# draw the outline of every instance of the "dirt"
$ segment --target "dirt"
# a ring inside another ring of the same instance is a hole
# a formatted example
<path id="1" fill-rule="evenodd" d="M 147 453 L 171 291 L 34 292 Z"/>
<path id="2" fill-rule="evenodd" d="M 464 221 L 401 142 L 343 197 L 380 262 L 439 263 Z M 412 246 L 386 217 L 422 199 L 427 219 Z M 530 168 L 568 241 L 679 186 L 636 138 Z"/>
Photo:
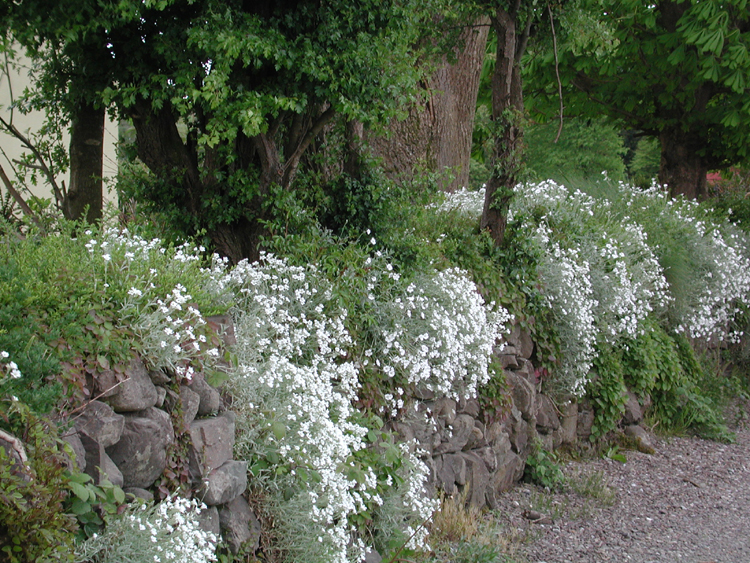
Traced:
<path id="1" fill-rule="evenodd" d="M 521 485 L 501 496 L 497 515 L 505 521 L 506 529 L 518 539 L 514 560 L 536 563 L 590 563 L 613 562 L 644 563 L 750 563 L 750 428 L 736 428 L 736 443 L 725 444 L 693 437 L 654 437 L 655 453 L 651 455 L 634 451 L 621 451 L 628 461 L 622 462 L 607 458 L 567 463 L 563 468 L 570 485 L 561 492 L 551 492 L 529 485 Z"/>

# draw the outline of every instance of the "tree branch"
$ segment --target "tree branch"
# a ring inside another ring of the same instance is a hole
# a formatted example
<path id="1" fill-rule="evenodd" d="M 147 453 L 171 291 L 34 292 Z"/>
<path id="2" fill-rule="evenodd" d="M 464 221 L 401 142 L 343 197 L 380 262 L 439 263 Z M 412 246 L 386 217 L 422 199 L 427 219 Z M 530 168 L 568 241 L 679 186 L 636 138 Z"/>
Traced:
<path id="1" fill-rule="evenodd" d="M 0 179 L 10 194 L 22 210 L 25 215 L 31 218 L 36 225 L 40 227 L 40 222 L 37 216 L 30 208 L 18 191 L 15 188 L 0 164 Z"/>
<path id="2" fill-rule="evenodd" d="M 555 145 L 558 141 L 563 130 L 563 116 L 564 110 L 562 86 L 559 71 L 559 65 L 556 35 L 553 17 L 550 5 L 548 2 L 547 6 L 549 14 L 553 41 L 553 48 L 555 63 L 555 70 L 558 88 L 558 95 L 560 103 L 559 117 L 560 121 L 558 131 L 554 141 Z"/>
<path id="3" fill-rule="evenodd" d="M 52 188 L 59 208 L 61 209 L 65 196 L 64 192 L 58 186 L 54 176 L 47 165 L 37 148 L 32 144 L 30 140 L 26 137 L 11 123 L 7 122 L 4 118 L 0 117 L 0 123 L 11 135 L 15 137 L 29 150 L 30 150 L 39 164 L 39 168 L 45 175 Z"/>

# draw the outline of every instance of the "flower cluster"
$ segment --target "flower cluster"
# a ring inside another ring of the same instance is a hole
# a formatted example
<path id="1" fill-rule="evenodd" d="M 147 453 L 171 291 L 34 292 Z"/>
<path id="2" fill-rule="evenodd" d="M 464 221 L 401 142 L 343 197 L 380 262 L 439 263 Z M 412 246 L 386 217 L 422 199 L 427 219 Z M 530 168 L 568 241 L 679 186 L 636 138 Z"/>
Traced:
<path id="1" fill-rule="evenodd" d="M 583 396 L 595 354 L 597 331 L 595 312 L 598 302 L 594 299 L 588 262 L 581 259 L 577 249 L 566 249 L 550 238 L 550 229 L 543 223 L 537 228 L 535 238 L 537 242 L 545 251 L 538 265 L 539 275 L 544 284 L 544 300 L 553 311 L 556 324 L 555 329 L 561 339 L 561 359 L 555 378 L 555 386 L 560 393 L 571 393 L 578 397 Z"/>
<path id="2" fill-rule="evenodd" d="M 256 468 L 272 462 L 276 487 L 293 492 L 277 502 L 278 527 L 292 556 L 310 561 L 335 561 L 343 563 L 353 557 L 361 559 L 365 548 L 362 540 L 353 540 L 356 531 L 349 521 L 352 516 L 365 510 L 370 503 L 379 504 L 380 500 L 374 492 L 376 484 L 375 476 L 370 469 L 358 480 L 351 478 L 345 470 L 352 455 L 365 447 L 364 437 L 368 429 L 353 420 L 355 413 L 352 404 L 358 389 L 356 365 L 344 359 L 352 341 L 344 326 L 346 312 L 337 310 L 332 300 L 331 288 L 314 267 L 294 267 L 270 255 L 263 255 L 261 263 L 242 262 L 229 273 L 225 282 L 236 292 L 238 305 L 235 311 L 236 350 L 239 366 L 230 383 L 239 417 L 238 449 L 241 456 L 256 461 Z"/>
<path id="3" fill-rule="evenodd" d="M 217 560 L 216 551 L 218 539 L 212 532 L 201 529 L 197 516 L 206 507 L 194 500 L 189 500 L 173 496 L 155 505 L 140 504 L 131 505 L 124 513 L 110 518 L 102 534 L 96 534 L 80 545 L 76 551 L 77 560 L 95 560 L 101 563 L 120 561 L 130 561 L 140 563 L 199 563 Z"/>
<path id="4" fill-rule="evenodd" d="M 465 188 L 461 188 L 451 193 L 446 194 L 445 199 L 437 209 L 441 212 L 455 212 L 472 217 L 478 217 L 482 214 L 485 196 L 485 187 L 478 190 L 470 190 Z"/>
<path id="5" fill-rule="evenodd" d="M 0 376 L 2 376 L 0 382 L 5 380 L 6 378 L 15 379 L 20 379 L 22 375 L 16 363 L 7 359 L 10 357 L 9 353 L 5 351 L 0 351 Z"/>
<path id="6" fill-rule="evenodd" d="M 399 292 L 393 292 L 387 301 L 374 303 L 374 315 L 379 319 L 371 352 L 372 358 L 364 361 L 372 361 L 388 378 L 395 378 L 399 388 L 423 388 L 440 396 L 448 396 L 456 399 L 476 396 L 478 386 L 489 381 L 488 362 L 493 348 L 511 317 L 505 309 L 486 306 L 475 285 L 462 270 L 450 269 L 429 275 L 419 276 Z M 404 406 L 400 398 L 396 397 L 389 402 L 392 409 Z"/>

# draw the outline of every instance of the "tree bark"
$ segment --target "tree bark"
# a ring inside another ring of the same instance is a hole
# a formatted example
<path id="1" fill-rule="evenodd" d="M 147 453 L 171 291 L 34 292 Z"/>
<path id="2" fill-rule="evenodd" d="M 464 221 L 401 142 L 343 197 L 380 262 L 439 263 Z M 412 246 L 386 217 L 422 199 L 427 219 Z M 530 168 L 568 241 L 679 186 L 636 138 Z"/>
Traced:
<path id="1" fill-rule="evenodd" d="M 659 183 L 667 185 L 671 196 L 681 195 L 689 199 L 703 199 L 706 195 L 706 178 L 708 167 L 704 160 L 697 154 L 698 147 L 692 146 L 691 142 L 684 135 L 670 131 L 665 131 L 660 135 L 661 153 L 661 158 L 659 174 Z"/>
<path id="2" fill-rule="evenodd" d="M 517 0 L 512 10 L 508 11 L 498 8 L 492 18 L 492 27 L 497 36 L 496 61 L 491 83 L 492 89 L 492 119 L 494 130 L 493 166 L 491 175 L 486 188 L 484 206 L 481 221 L 481 229 L 488 229 L 496 246 L 500 246 L 504 239 L 508 210 L 522 162 L 522 145 L 523 131 L 519 123 L 523 113 L 523 97 L 519 66 L 529 31 L 529 26 L 519 32 L 517 28 L 520 0 Z"/>
<path id="3" fill-rule="evenodd" d="M 469 185 L 469 179 L 473 125 L 480 79 L 489 27 L 489 18 L 482 18 L 466 28 L 459 41 L 460 47 L 455 51 L 456 61 L 451 63 L 446 56 L 442 64 L 424 85 L 426 101 L 410 108 L 407 120 L 393 122 L 388 126 L 388 137 L 368 135 L 368 141 L 374 155 L 382 159 L 385 170 L 389 177 L 397 181 L 407 181 L 415 178 L 415 170 L 424 169 L 444 174 L 442 188 L 449 191 Z"/>
<path id="4" fill-rule="evenodd" d="M 105 110 L 103 106 L 98 108 L 90 104 L 81 104 L 72 120 L 70 144 L 70 184 L 63 206 L 64 213 L 67 218 L 75 220 L 81 219 L 86 210 L 86 221 L 92 223 L 102 218 L 103 202 L 103 181 L 102 177 Z"/>

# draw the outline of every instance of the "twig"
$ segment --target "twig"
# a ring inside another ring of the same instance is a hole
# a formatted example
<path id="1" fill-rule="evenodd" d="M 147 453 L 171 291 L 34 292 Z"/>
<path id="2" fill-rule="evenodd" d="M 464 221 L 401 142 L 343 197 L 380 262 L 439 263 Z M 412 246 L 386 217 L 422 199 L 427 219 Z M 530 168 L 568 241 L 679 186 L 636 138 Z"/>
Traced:
<path id="1" fill-rule="evenodd" d="M 90 400 L 84 404 L 72 410 L 67 414 L 71 415 L 77 411 L 85 409 L 88 405 L 105 395 L 113 389 L 117 387 L 127 380 L 123 380 L 118 382 L 109 388 L 103 391 L 98 395 L 94 397 Z M 77 418 L 83 414 L 82 413 L 76 417 Z"/>
<path id="2" fill-rule="evenodd" d="M 37 226 L 41 226 L 39 219 L 31 209 L 20 194 L 15 188 L 0 164 L 0 179 L 13 198 L 22 210 L 24 214 L 32 219 Z"/>
<path id="3" fill-rule="evenodd" d="M 559 118 L 560 120 L 558 131 L 554 141 L 555 145 L 558 142 L 563 128 L 563 116 L 564 108 L 563 101 L 562 86 L 559 71 L 559 65 L 556 35 L 553 17 L 550 5 L 548 2 L 547 6 L 550 19 L 553 42 L 553 48 L 555 63 L 555 70 L 558 87 L 558 93 L 560 104 Z"/>

